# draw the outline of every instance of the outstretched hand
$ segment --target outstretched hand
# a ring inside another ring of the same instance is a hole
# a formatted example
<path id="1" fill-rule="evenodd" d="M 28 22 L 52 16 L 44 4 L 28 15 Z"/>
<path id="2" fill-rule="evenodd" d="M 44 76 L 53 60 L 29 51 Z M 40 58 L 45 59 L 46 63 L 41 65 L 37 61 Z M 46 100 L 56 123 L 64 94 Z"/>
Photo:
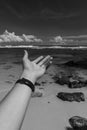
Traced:
<path id="1" fill-rule="evenodd" d="M 50 56 L 49 55 L 44 58 L 45 57 L 41 56 L 36 59 L 32 61 L 30 61 L 30 59 L 28 57 L 28 53 L 25 49 L 25 53 L 23 58 L 23 62 L 24 70 L 22 76 L 23 77 L 24 77 L 30 80 L 34 83 L 36 82 L 36 80 L 44 74 L 46 70 L 46 67 L 51 63 L 52 63 L 51 59 L 52 61 L 52 57 Z"/>

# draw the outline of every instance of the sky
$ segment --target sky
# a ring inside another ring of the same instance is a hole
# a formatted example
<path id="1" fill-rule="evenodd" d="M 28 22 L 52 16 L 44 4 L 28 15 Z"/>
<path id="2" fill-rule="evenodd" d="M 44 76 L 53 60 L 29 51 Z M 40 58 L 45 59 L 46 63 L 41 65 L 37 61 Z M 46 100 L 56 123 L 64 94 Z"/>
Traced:
<path id="1" fill-rule="evenodd" d="M 86 35 L 87 33 L 87 1 L 83 0 L 0 0 L 0 34 L 6 29 L 11 32 L 16 32 L 16 34 L 33 34 L 39 36 L 39 35 L 44 36 L 53 36 L 60 35 L 64 36 L 73 35 Z"/>

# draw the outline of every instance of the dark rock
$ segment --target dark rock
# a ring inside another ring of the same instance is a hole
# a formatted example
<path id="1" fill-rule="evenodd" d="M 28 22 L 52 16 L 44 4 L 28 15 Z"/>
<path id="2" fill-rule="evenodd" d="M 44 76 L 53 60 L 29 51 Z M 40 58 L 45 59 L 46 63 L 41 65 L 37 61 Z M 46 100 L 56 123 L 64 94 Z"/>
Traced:
<path id="1" fill-rule="evenodd" d="M 71 73 L 67 72 L 60 72 L 53 77 L 55 83 L 62 85 L 66 85 L 70 88 L 79 88 L 86 87 L 87 85 L 87 80 L 86 80 L 82 77 L 79 76 L 78 73 L 72 71 Z"/>
<path id="2" fill-rule="evenodd" d="M 40 86 L 40 83 L 36 82 L 35 81 L 35 86 Z"/>
<path id="3" fill-rule="evenodd" d="M 72 67 L 77 67 L 87 69 L 87 59 L 82 59 L 78 60 L 77 58 L 77 61 L 73 60 L 69 61 L 66 63 L 64 65 Z"/>
<path id="4" fill-rule="evenodd" d="M 59 92 L 57 95 L 57 97 L 64 101 L 69 101 L 70 102 L 74 101 L 78 102 L 85 101 L 85 98 L 83 93 L 81 92 L 67 93 L 69 92 Z"/>
<path id="5" fill-rule="evenodd" d="M 33 93 L 32 93 L 31 97 L 42 97 L 43 95 L 43 93 L 41 92 L 35 92 Z"/>
<path id="6" fill-rule="evenodd" d="M 46 84 L 46 81 L 43 81 L 40 83 L 45 84 Z"/>
<path id="7" fill-rule="evenodd" d="M 54 82 L 59 84 L 62 85 L 69 84 L 69 78 L 68 77 L 64 77 L 60 78 L 58 76 L 58 79 Z"/>
<path id="8" fill-rule="evenodd" d="M 78 81 L 72 81 L 74 82 L 69 82 L 68 87 L 71 88 L 79 88 L 86 87 L 87 83 L 87 81 L 82 81 L 84 82 Z"/>
<path id="9" fill-rule="evenodd" d="M 69 60 L 66 64 L 65 62 L 65 65 L 70 66 L 77 66 L 78 64 L 78 63 L 72 60 L 70 62 Z"/>
<path id="10" fill-rule="evenodd" d="M 55 82 L 56 83 L 62 85 L 69 84 L 69 77 L 66 75 L 61 75 L 63 74 L 59 75 L 55 75 L 53 78 Z"/>
<path id="11" fill-rule="evenodd" d="M 64 84 L 68 85 L 69 88 L 79 88 L 86 87 L 87 85 L 87 80 L 83 80 L 82 82 L 82 79 L 78 77 L 78 80 L 76 77 L 76 79 L 72 77 L 67 76 L 57 76 L 53 78 L 55 81 L 55 83 L 62 85 L 66 85 Z M 72 78 L 72 82 L 70 79 Z M 81 80 L 80 81 L 80 79 L 81 79 Z"/>
<path id="12" fill-rule="evenodd" d="M 77 116 L 73 116 L 73 117 L 69 119 L 69 122 L 70 124 L 74 130 L 87 130 L 87 119 L 82 117 Z"/>

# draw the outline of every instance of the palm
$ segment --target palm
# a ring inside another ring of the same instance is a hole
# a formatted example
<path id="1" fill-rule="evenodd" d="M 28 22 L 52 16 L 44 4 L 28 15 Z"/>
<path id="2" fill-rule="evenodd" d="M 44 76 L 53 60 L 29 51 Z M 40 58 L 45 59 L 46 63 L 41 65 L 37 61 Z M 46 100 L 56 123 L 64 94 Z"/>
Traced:
<path id="1" fill-rule="evenodd" d="M 25 65 L 25 69 L 26 68 L 31 72 L 38 76 L 39 76 L 43 75 L 45 71 L 45 67 L 42 67 L 37 64 L 33 62 L 27 61 Z"/>
<path id="2" fill-rule="evenodd" d="M 26 50 L 25 52 L 25 56 L 24 54 L 23 61 L 24 69 L 26 69 L 30 74 L 34 75 L 34 76 L 36 79 L 43 75 L 45 72 L 46 68 L 46 64 L 48 64 L 50 60 L 50 58 L 52 57 L 48 56 L 43 59 L 43 56 L 38 57 L 38 58 L 33 61 L 30 61 L 28 58 L 28 54 Z M 44 64 L 46 61 L 47 63 L 44 65 Z"/>

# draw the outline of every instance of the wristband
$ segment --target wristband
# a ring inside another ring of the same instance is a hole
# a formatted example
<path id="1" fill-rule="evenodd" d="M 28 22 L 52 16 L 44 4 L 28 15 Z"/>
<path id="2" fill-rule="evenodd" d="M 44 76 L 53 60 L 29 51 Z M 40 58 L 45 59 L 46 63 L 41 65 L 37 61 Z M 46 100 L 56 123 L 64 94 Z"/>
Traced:
<path id="1" fill-rule="evenodd" d="M 36 91 L 35 90 L 35 87 L 33 83 L 29 80 L 24 78 L 20 79 L 15 82 L 18 83 L 26 85 L 31 88 L 32 92 Z"/>

